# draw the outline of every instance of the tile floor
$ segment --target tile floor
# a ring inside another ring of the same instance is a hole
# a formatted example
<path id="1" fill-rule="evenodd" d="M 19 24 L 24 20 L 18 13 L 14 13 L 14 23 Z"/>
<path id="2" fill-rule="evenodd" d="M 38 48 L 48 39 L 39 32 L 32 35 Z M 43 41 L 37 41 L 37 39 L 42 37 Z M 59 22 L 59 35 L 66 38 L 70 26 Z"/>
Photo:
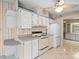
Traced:
<path id="1" fill-rule="evenodd" d="M 66 40 L 64 42 L 64 46 L 63 47 L 55 48 L 54 48 L 50 50 L 44 54 L 37 58 L 35 59 L 79 59 L 79 42 L 72 41 Z"/>

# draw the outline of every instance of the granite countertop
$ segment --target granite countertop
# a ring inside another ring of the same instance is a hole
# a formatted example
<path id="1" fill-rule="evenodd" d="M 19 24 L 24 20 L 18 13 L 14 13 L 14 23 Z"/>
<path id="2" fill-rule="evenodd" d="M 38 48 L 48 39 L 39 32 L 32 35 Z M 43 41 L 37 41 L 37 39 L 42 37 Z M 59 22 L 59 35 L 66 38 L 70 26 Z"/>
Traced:
<path id="1" fill-rule="evenodd" d="M 20 39 L 20 42 L 25 42 L 37 39 L 41 40 L 39 39 L 44 39 L 49 37 L 49 35 L 36 36 L 30 35 L 18 35 L 17 39 L 18 38 L 19 41 Z"/>
<path id="2" fill-rule="evenodd" d="M 37 39 L 41 39 L 49 37 L 47 36 L 37 36 L 27 35 L 29 36 L 24 35 L 20 35 L 16 38 L 18 38 L 18 40 L 12 39 L 8 39 L 4 40 L 4 45 L 12 46 L 19 45 L 22 43 L 20 42 L 25 42 Z M 19 42 L 19 40 L 20 40 L 20 41 Z"/>
<path id="3" fill-rule="evenodd" d="M 17 38 L 23 42 L 30 41 L 31 40 L 38 39 L 40 37 L 35 37 L 30 35 L 28 36 L 20 35 L 22 36 L 17 36 L 19 37 Z"/>
<path id="4" fill-rule="evenodd" d="M 22 44 L 20 42 L 15 40 L 16 39 L 8 39 L 4 40 L 4 45 L 9 46 L 14 46 Z"/>

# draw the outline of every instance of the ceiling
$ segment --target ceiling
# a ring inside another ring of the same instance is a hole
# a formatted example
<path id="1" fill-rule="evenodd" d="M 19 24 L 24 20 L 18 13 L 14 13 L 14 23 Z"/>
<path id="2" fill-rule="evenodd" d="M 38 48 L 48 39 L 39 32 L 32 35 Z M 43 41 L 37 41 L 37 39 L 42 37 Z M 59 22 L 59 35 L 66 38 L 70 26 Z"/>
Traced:
<path id="1" fill-rule="evenodd" d="M 39 7 L 39 8 L 44 8 L 44 9 L 47 9 L 50 15 L 51 15 L 51 18 L 59 18 L 59 17 L 68 18 L 69 17 L 69 18 L 72 18 L 72 16 L 75 17 L 79 18 L 78 15 L 79 15 L 79 0 L 64 0 L 65 1 L 65 7 L 64 10 L 61 12 L 60 13 L 57 13 L 55 12 L 54 8 L 53 8 L 56 2 L 57 2 L 57 0 L 19 0 L 20 3 L 19 4 L 22 7 L 26 8 L 26 9 L 29 9 L 33 11 L 35 11 L 35 8 L 38 8 Z M 76 15 L 73 15 L 77 13 L 78 14 L 77 16 Z M 70 15 L 71 17 L 69 17 Z M 68 17 L 67 16 L 68 16 Z"/>

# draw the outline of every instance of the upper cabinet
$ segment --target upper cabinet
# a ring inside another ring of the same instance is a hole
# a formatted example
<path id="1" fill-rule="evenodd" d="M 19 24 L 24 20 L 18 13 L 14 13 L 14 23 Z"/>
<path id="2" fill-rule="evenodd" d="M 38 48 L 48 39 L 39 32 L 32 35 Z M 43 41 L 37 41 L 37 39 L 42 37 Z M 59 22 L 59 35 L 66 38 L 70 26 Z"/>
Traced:
<path id="1" fill-rule="evenodd" d="M 39 19 L 39 25 L 42 26 L 48 26 L 49 24 L 49 18 L 41 16 L 40 15 L 38 21 Z"/>
<path id="2" fill-rule="evenodd" d="M 21 28 L 31 28 L 32 26 L 32 13 L 28 11 L 23 9 L 19 9 L 18 13 L 19 11 L 18 18 L 18 26 Z"/>
<path id="3" fill-rule="evenodd" d="M 38 18 L 40 27 L 41 26 L 45 26 L 43 24 L 43 16 L 39 16 Z"/>
<path id="4" fill-rule="evenodd" d="M 35 26 L 48 26 L 49 24 L 49 18 L 45 17 L 35 14 L 33 14 L 32 19 L 32 25 Z"/>
<path id="5" fill-rule="evenodd" d="M 18 19 L 17 23 L 18 21 L 18 26 L 21 28 L 32 28 L 32 26 L 49 26 L 49 18 L 45 17 L 39 15 L 28 11 L 24 9 L 20 8 L 18 12 Z"/>
<path id="6" fill-rule="evenodd" d="M 46 25 L 48 28 L 49 24 L 49 18 L 46 18 Z"/>
<path id="7" fill-rule="evenodd" d="M 49 24 L 49 18 L 45 17 L 43 17 L 42 21 L 43 19 L 43 26 L 47 26 L 48 28 Z"/>
<path id="8" fill-rule="evenodd" d="M 33 13 L 32 16 L 32 26 L 38 26 L 39 25 L 38 22 L 39 24 L 38 18 L 39 16 L 37 14 Z"/>

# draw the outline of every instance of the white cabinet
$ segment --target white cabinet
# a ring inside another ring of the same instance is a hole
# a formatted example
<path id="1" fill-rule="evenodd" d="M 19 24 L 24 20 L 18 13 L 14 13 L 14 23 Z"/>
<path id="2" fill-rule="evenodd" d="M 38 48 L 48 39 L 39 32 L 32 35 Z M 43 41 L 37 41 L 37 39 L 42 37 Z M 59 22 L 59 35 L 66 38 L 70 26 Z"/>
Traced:
<path id="1" fill-rule="evenodd" d="M 19 47 L 18 45 L 18 50 L 17 50 L 19 58 L 20 59 L 32 59 L 32 47 L 31 43 L 33 42 L 29 41 L 26 41 L 28 42 L 24 42 L 24 44 L 20 45 Z"/>
<path id="2" fill-rule="evenodd" d="M 38 15 L 33 13 L 32 18 L 32 26 L 48 26 L 49 24 L 49 18 Z"/>
<path id="3" fill-rule="evenodd" d="M 46 18 L 46 25 L 48 29 L 49 26 L 49 18 Z"/>
<path id="4" fill-rule="evenodd" d="M 43 17 L 42 21 L 43 19 L 43 26 L 49 26 L 49 18 Z"/>
<path id="5" fill-rule="evenodd" d="M 67 33 L 66 34 L 66 39 L 77 41 L 79 41 L 79 34 Z"/>
<path id="6" fill-rule="evenodd" d="M 20 59 L 24 59 L 24 47 L 21 43 L 21 45 L 18 45 L 17 48 L 17 54 L 19 58 Z"/>
<path id="7" fill-rule="evenodd" d="M 22 28 L 31 28 L 32 26 L 32 13 L 28 11 L 23 9 L 19 9 L 19 13 L 18 22 L 18 26 Z"/>
<path id="8" fill-rule="evenodd" d="M 43 16 L 39 16 L 39 24 L 40 26 L 44 26 L 43 23 Z"/>
<path id="9" fill-rule="evenodd" d="M 33 12 L 32 19 L 32 26 L 38 26 L 39 24 L 37 23 L 39 23 L 38 19 L 38 15 L 34 13 Z"/>
<path id="10" fill-rule="evenodd" d="M 23 28 L 31 28 L 33 26 L 48 26 L 49 24 L 49 18 L 38 15 L 34 13 L 33 13 L 21 8 L 19 8 L 18 13 L 18 19 L 17 23 L 18 27 Z"/>
<path id="11" fill-rule="evenodd" d="M 24 59 L 32 59 L 32 48 L 31 41 L 27 41 L 29 42 L 24 43 Z"/>
<path id="12" fill-rule="evenodd" d="M 17 54 L 19 57 L 19 59 L 33 59 L 37 57 L 38 55 L 38 47 L 39 49 L 38 44 L 38 39 L 37 38 L 29 41 L 23 41 L 21 42 L 22 44 L 18 46 L 17 50 Z"/>
<path id="13" fill-rule="evenodd" d="M 43 26 L 46 26 L 46 19 L 47 18 L 43 17 Z"/>
<path id="14" fill-rule="evenodd" d="M 34 58 L 38 56 L 38 39 L 36 39 L 32 41 L 32 58 Z"/>

